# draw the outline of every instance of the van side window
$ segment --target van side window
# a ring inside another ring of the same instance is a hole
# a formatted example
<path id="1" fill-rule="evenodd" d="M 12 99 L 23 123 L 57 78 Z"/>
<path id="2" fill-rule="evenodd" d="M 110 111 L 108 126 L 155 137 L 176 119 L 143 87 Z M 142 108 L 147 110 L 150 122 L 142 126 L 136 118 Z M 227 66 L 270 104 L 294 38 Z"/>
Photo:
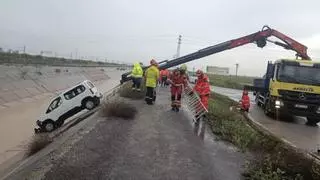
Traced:
<path id="1" fill-rule="evenodd" d="M 54 99 L 49 106 L 46 113 L 48 113 L 59 107 L 62 103 L 61 97 L 57 97 L 59 98 Z"/>
<path id="2" fill-rule="evenodd" d="M 82 85 L 80 85 L 76 87 L 69 91 L 64 94 L 65 99 L 68 100 L 69 100 L 84 92 L 85 91 L 85 87 Z"/>

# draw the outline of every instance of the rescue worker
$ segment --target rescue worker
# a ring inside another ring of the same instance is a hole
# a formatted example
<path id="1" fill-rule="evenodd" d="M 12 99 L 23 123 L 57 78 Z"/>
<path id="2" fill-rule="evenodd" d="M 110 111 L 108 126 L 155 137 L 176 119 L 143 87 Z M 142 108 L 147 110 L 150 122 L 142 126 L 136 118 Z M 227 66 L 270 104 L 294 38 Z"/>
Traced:
<path id="1" fill-rule="evenodd" d="M 132 90 L 136 90 L 140 92 L 141 91 L 140 87 L 142 79 L 143 73 L 142 66 L 141 68 L 141 63 L 135 63 L 133 68 L 132 71 L 131 75 L 133 84 L 132 86 Z"/>
<path id="2" fill-rule="evenodd" d="M 180 72 L 183 77 L 186 81 L 189 81 L 188 70 L 187 72 L 187 67 L 184 63 L 182 66 L 181 64 L 180 71 Z"/>
<path id="3" fill-rule="evenodd" d="M 155 96 L 155 87 L 157 86 L 157 82 L 160 76 L 160 75 L 157 62 L 153 59 L 150 61 L 150 65 L 151 65 L 145 72 L 146 90 L 147 88 L 146 95 L 146 99 L 145 97 L 146 102 L 148 105 L 152 105 L 154 102 L 156 97 Z"/>
<path id="4" fill-rule="evenodd" d="M 202 103 L 204 107 L 208 110 L 209 100 L 210 95 L 211 91 L 210 89 L 209 78 L 204 73 L 202 70 L 197 70 L 196 72 L 197 80 L 195 85 L 193 89 L 193 92 L 195 92 L 199 95 L 201 103 Z M 196 117 L 197 121 L 202 117 Z"/>
<path id="5" fill-rule="evenodd" d="M 181 73 L 179 69 L 175 69 L 170 76 L 169 81 L 171 85 L 171 104 L 172 110 L 178 112 L 180 107 L 181 107 L 181 99 L 182 89 L 183 87 L 186 83 L 183 75 L 181 75 Z"/>
<path id="6" fill-rule="evenodd" d="M 249 112 L 250 104 L 250 99 L 248 93 L 248 91 L 244 89 L 243 92 L 243 93 L 242 97 L 240 101 L 241 109 L 243 111 Z"/>
<path id="7" fill-rule="evenodd" d="M 167 85 L 167 80 L 169 76 L 169 71 L 166 69 L 164 69 L 160 71 L 160 79 L 161 77 L 160 83 L 161 87 L 166 87 Z"/>

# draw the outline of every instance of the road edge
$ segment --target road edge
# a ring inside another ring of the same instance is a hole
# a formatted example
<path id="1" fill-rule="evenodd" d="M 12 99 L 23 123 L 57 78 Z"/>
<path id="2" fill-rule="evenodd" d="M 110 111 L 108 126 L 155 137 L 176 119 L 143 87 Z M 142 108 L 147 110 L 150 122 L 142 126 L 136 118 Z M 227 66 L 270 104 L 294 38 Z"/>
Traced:
<path id="1" fill-rule="evenodd" d="M 320 165 L 320 157 L 310 152 L 308 152 L 299 148 L 295 145 L 289 141 L 283 138 L 277 136 L 260 123 L 255 120 L 254 119 L 251 115 L 247 113 L 243 113 L 244 116 L 250 126 L 259 132 L 267 136 L 269 136 L 278 140 L 284 144 L 287 147 L 291 149 L 304 155 L 304 158 L 310 159 Z"/>

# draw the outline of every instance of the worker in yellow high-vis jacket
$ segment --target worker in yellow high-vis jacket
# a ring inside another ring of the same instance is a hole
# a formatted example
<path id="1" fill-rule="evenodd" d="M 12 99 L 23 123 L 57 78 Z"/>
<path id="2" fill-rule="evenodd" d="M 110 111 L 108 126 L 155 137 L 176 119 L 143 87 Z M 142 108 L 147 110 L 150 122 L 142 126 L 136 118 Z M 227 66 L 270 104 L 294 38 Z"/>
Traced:
<path id="1" fill-rule="evenodd" d="M 132 90 L 136 90 L 140 92 L 141 91 L 140 87 L 143 75 L 143 71 L 141 65 L 141 63 L 135 63 L 131 73 L 132 80 L 133 84 L 132 86 Z"/>
<path id="2" fill-rule="evenodd" d="M 147 104 L 152 105 L 155 101 L 156 98 L 155 89 L 157 85 L 158 80 L 160 76 L 160 73 L 158 68 L 158 64 L 153 58 L 150 62 L 150 66 L 151 65 L 145 72 L 145 77 L 147 92 L 146 91 L 146 96 L 145 101 L 146 99 Z"/>

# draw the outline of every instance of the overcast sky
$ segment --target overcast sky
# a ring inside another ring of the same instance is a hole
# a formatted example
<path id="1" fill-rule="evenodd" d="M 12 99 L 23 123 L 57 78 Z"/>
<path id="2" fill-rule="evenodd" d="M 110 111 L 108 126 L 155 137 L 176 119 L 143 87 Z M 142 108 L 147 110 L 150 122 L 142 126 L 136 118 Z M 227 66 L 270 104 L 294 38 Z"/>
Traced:
<path id="1" fill-rule="evenodd" d="M 176 54 L 178 34 L 182 34 L 181 55 L 186 55 L 202 48 L 258 31 L 266 24 L 303 43 L 309 48 L 309 56 L 320 59 L 320 0 L 268 0 L 264 1 L 252 0 L 137 0 L 13 0 L 0 0 L 0 47 L 16 49 L 21 49 L 25 44 L 29 53 L 38 53 L 42 50 L 55 52 L 59 55 L 68 56 L 72 53 L 74 57 L 78 50 L 78 56 L 90 56 L 105 57 L 110 60 L 129 62 L 141 61 L 146 63 L 152 58 L 159 60 L 170 59 Z M 233 74 L 236 62 L 240 64 L 239 74 L 254 75 L 260 76 L 264 74 L 267 61 L 285 57 L 294 58 L 294 52 L 281 49 L 272 44 L 263 49 L 258 48 L 252 44 L 210 56 L 188 63 L 188 67 L 202 68 L 208 65 L 230 67 Z"/>

